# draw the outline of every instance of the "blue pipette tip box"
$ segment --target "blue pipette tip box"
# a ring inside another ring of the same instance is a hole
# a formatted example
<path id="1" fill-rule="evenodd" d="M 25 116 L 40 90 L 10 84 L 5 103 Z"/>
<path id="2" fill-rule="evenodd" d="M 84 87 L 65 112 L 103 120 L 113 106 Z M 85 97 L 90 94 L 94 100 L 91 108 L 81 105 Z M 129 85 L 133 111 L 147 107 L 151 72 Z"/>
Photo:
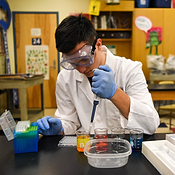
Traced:
<path id="1" fill-rule="evenodd" d="M 6 110 L 0 117 L 0 125 L 3 130 L 6 137 L 8 141 L 15 139 L 14 140 L 14 150 L 15 154 L 19 153 L 36 152 L 38 151 L 38 146 L 39 138 L 38 127 L 37 123 L 30 123 L 30 121 L 18 121 L 18 123 L 16 124 L 10 112 Z"/>
<path id="2" fill-rule="evenodd" d="M 38 144 L 39 140 L 38 127 L 35 123 L 31 123 L 30 126 L 27 127 L 25 131 L 17 131 L 15 127 L 14 134 L 14 150 L 15 154 L 21 153 L 34 152 L 38 152 Z M 18 126 L 18 123 L 17 124 Z"/>

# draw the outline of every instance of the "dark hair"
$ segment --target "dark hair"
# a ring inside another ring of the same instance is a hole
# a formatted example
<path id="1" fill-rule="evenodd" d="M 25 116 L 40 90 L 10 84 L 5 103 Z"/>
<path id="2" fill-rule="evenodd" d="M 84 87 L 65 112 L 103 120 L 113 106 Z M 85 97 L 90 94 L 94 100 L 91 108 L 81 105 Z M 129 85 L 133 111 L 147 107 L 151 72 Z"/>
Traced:
<path id="1" fill-rule="evenodd" d="M 97 34 L 90 20 L 80 14 L 79 16 L 69 16 L 64 19 L 58 26 L 55 33 L 56 47 L 59 52 L 67 53 L 74 49 L 75 48 L 77 44 L 81 43 L 83 41 L 93 45 L 94 41 L 96 38 Z"/>

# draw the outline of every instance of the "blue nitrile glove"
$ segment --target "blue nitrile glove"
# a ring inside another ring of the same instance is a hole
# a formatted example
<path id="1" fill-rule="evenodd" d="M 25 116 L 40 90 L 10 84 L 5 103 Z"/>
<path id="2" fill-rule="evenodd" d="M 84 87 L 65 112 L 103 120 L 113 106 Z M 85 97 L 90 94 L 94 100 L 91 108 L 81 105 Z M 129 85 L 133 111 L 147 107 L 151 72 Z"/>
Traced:
<path id="1" fill-rule="evenodd" d="M 60 119 L 51 117 L 52 116 L 47 116 L 42 118 L 38 120 L 37 119 L 38 127 L 38 132 L 43 135 L 62 135 L 60 134 L 64 131 L 63 130 L 62 124 Z"/>
<path id="2" fill-rule="evenodd" d="M 103 65 L 105 66 L 99 66 L 99 69 L 95 69 L 94 74 L 93 72 L 92 83 L 92 91 L 98 96 L 102 98 L 106 98 L 109 99 L 113 96 L 116 91 L 117 87 L 117 85 L 114 78 L 113 72 L 109 66 L 107 65 Z"/>

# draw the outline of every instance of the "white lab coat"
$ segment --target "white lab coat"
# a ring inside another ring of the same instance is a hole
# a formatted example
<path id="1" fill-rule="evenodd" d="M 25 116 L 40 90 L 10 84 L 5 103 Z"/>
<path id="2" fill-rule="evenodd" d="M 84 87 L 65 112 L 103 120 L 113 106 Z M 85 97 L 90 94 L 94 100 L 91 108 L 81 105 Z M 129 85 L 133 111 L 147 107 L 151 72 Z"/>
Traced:
<path id="1" fill-rule="evenodd" d="M 115 79 L 117 86 L 121 88 L 130 98 L 130 110 L 128 120 L 122 115 L 114 104 L 110 100 L 106 99 L 100 99 L 98 106 L 97 106 L 93 124 L 92 127 L 91 132 L 93 135 L 94 128 L 108 128 L 109 134 L 113 127 L 117 126 L 121 126 L 124 128 L 142 128 L 146 134 L 153 134 L 158 126 L 159 124 L 159 117 L 157 112 L 154 107 L 151 96 L 147 88 L 146 80 L 142 71 L 142 64 L 136 61 L 132 61 L 123 57 L 114 56 L 104 45 L 103 48 L 107 50 L 106 57 L 106 64 L 110 66 L 113 71 Z M 58 74 L 56 86 L 56 95 L 57 109 L 55 113 L 55 117 L 61 119 L 65 134 L 75 134 L 75 131 L 80 128 L 89 129 L 89 128 L 93 106 L 94 95 L 91 88 L 88 78 L 84 75 L 80 73 L 76 70 L 63 70 Z"/>

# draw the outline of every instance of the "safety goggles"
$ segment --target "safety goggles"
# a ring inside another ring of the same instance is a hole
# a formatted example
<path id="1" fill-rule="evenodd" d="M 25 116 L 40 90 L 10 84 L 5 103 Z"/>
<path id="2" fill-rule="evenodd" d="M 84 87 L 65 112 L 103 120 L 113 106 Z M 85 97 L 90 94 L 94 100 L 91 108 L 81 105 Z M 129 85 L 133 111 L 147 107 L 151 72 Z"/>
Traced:
<path id="1" fill-rule="evenodd" d="M 63 54 L 61 59 L 61 63 L 60 63 L 63 68 L 68 70 L 72 70 L 76 68 L 78 65 L 87 67 L 88 66 L 92 65 L 94 60 L 94 57 L 95 45 L 92 46 L 88 44 L 85 44 L 84 46 L 74 53 L 72 54 Z"/>

